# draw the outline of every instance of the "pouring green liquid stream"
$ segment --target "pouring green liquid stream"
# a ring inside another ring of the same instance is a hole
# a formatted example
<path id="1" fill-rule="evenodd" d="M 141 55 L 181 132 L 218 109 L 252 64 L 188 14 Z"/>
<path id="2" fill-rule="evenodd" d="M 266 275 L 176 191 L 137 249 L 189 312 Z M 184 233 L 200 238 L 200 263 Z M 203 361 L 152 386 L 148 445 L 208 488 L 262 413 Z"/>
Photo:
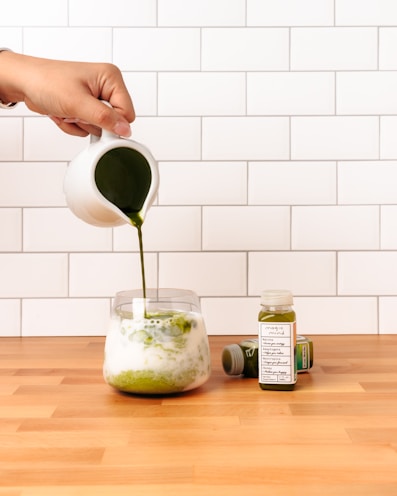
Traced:
<path id="1" fill-rule="evenodd" d="M 124 212 L 130 219 L 132 224 L 137 228 L 139 244 L 140 256 L 141 271 L 142 285 L 143 297 L 146 301 L 146 280 L 145 276 L 144 255 L 143 246 L 142 227 L 143 221 L 141 216 L 137 213 L 128 213 Z M 146 309 L 145 312 L 146 315 Z"/>
<path id="2" fill-rule="evenodd" d="M 116 206 L 129 218 L 132 225 L 137 228 L 138 233 L 140 256 L 143 297 L 146 300 L 146 286 L 142 232 L 143 217 L 142 212 L 142 208 L 145 201 L 151 185 L 152 177 L 151 168 L 145 157 L 137 151 L 129 148 L 120 147 L 111 150 L 104 154 L 98 162 L 95 171 L 95 181 L 98 189 L 104 197 Z"/>

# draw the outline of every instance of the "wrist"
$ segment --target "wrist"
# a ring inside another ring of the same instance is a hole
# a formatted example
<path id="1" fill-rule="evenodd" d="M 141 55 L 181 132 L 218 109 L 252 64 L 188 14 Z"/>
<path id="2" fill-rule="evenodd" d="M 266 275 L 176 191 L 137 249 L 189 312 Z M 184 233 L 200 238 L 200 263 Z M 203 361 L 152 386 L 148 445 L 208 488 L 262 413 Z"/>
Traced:
<path id="1" fill-rule="evenodd" d="M 12 99 L 14 98 L 9 98 L 9 94 L 13 93 L 10 85 L 8 81 L 9 77 L 8 65 L 7 61 L 7 57 L 2 54 L 8 53 L 12 53 L 11 49 L 5 48 L 0 48 L 0 109 L 9 109 L 15 107 L 19 101 Z"/>

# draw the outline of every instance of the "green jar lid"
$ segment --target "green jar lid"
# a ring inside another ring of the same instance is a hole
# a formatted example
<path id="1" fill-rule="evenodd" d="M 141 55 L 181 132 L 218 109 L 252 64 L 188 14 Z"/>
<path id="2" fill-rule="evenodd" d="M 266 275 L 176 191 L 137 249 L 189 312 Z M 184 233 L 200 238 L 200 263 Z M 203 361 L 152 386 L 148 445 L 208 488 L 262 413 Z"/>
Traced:
<path id="1" fill-rule="evenodd" d="M 222 355 L 222 363 L 225 373 L 229 375 L 239 375 L 243 373 L 244 367 L 244 354 L 242 350 L 239 345 L 235 344 L 231 344 L 226 346 L 223 350 Z"/>

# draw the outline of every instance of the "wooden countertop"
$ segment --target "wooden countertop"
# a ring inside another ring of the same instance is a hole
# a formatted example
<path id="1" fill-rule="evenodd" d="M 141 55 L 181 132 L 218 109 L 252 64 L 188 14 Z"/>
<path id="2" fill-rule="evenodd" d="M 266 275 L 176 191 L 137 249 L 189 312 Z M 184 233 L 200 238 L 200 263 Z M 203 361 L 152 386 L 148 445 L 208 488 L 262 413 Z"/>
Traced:
<path id="1" fill-rule="evenodd" d="M 224 344 L 239 342 L 240 336 L 210 337 L 213 366 L 212 378 L 202 388 L 179 396 L 163 397 L 142 397 L 120 394 L 104 383 L 101 372 L 104 338 L 0 338 L 0 496 L 197 496 L 265 496 L 330 496 L 397 496 L 397 336 L 313 336 L 315 365 L 310 373 L 301 374 L 294 392 L 260 391 L 256 379 L 231 378 L 224 374 L 219 360 Z"/>

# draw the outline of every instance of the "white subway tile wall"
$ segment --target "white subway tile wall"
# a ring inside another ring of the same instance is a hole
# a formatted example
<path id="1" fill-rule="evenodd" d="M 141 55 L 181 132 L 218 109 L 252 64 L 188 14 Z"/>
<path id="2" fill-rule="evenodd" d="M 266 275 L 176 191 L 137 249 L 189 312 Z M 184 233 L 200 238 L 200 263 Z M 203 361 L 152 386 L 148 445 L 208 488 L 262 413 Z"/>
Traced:
<path id="1" fill-rule="evenodd" d="M 0 298 L 0 312 L 1 316 L 0 323 L 0 336 L 14 336 L 16 337 L 21 336 L 21 300 L 19 299 Z"/>
<path id="2" fill-rule="evenodd" d="M 22 248 L 22 208 L 0 208 L 0 224 L 1 228 L 0 247 L 0 252 L 20 252 Z"/>
<path id="3" fill-rule="evenodd" d="M 8 118 L 7 120 L 1 119 L 0 122 L 0 134 L 2 141 L 7 144 L 2 152 L 2 159 L 7 160 L 14 161 L 21 160 L 23 155 L 23 122 L 21 118 L 14 117 L 16 118 Z"/>
<path id="4" fill-rule="evenodd" d="M 133 126 L 133 138 L 146 144 L 159 162 L 161 182 L 158 197 L 143 225 L 147 286 L 184 287 L 198 292 L 209 334 L 255 334 L 261 289 L 290 288 L 294 294 L 300 334 L 397 334 L 397 148 L 397 3 L 389 0 L 144 0 L 12 0 L 0 0 L 0 45 L 35 56 L 116 63 L 121 69 L 138 114 Z M 12 110 L 0 110 L 0 336 L 104 335 L 114 292 L 141 286 L 137 233 L 133 227 L 99 228 L 81 222 L 66 207 L 62 182 L 68 163 L 89 141 L 62 134 L 48 118 L 34 114 L 23 103 Z"/>
<path id="5" fill-rule="evenodd" d="M 379 155 L 379 118 L 374 116 L 332 116 L 328 117 L 318 116 L 311 117 L 291 117 L 291 159 L 296 160 L 311 160 L 372 159 L 377 159 Z"/>
<path id="6" fill-rule="evenodd" d="M 73 59 L 77 61 L 107 62 L 111 62 L 112 56 L 112 29 L 99 27 L 95 28 L 55 27 L 38 28 L 24 28 L 23 35 L 24 52 L 29 55 L 61 59 Z"/>
<path id="7" fill-rule="evenodd" d="M 331 27 L 291 28 L 291 70 L 325 71 L 372 70 L 377 69 L 378 49 L 378 30 L 374 27 L 342 27 L 335 26 Z"/>
<path id="8" fill-rule="evenodd" d="M 101 251 L 112 251 L 112 231 L 108 228 L 99 229 L 86 223 L 82 222 L 67 208 L 24 208 L 23 229 L 23 251 L 28 252 L 49 252 L 80 251 L 84 252 Z"/>
<path id="9" fill-rule="evenodd" d="M 379 28 L 379 69 L 384 70 L 393 70 L 397 68 L 397 62 L 393 48 L 393 44 L 397 42 L 397 29 L 389 27 L 390 28 Z"/>
<path id="10" fill-rule="evenodd" d="M 202 215 L 200 206 L 153 206 L 145 221 L 144 228 L 144 242 L 145 252 L 154 252 L 171 251 L 175 252 L 192 251 L 200 251 L 201 247 L 201 221 Z M 114 235 L 114 250 L 128 252 L 132 249 L 139 250 L 137 231 L 130 226 L 126 225 L 115 230 Z"/>
<path id="11" fill-rule="evenodd" d="M 24 160 L 33 162 L 44 161 L 69 161 L 83 149 L 86 145 L 85 140 L 62 133 L 56 128 L 50 119 L 41 117 L 26 117 L 24 120 L 24 146 L 23 150 L 24 156 Z M 44 147 L 43 139 L 44 135 L 46 138 L 46 143 Z"/>
<path id="12" fill-rule="evenodd" d="M 203 250 L 215 250 L 220 251 L 235 250 L 288 250 L 290 246 L 290 208 L 285 206 L 218 206 L 212 207 L 206 205 L 203 209 Z M 236 235 L 236 226 L 238 226 L 238 235 Z"/>
<path id="13" fill-rule="evenodd" d="M 137 120 L 133 125 L 133 138 L 136 140 L 146 144 L 151 150 L 153 154 L 158 161 L 191 160 L 200 160 L 201 156 L 201 127 L 202 125 L 200 117 L 154 117 L 137 116 Z"/>
<path id="14" fill-rule="evenodd" d="M 73 334 L 96 335 L 106 333 L 106 324 L 110 311 L 110 304 L 108 299 L 104 298 L 57 298 L 47 299 L 42 298 L 38 299 L 24 299 L 22 306 L 22 334 L 25 336 L 52 336 L 54 333 L 54 324 L 59 334 L 66 335 Z"/>
<path id="15" fill-rule="evenodd" d="M 66 203 L 63 191 L 63 178 L 65 174 L 67 165 L 66 162 L 2 162 L 0 164 L 0 207 L 51 207 L 66 206 Z M 2 141 L 2 147 L 8 148 L 8 141 Z M 0 120 L 5 124 L 9 118 L 1 119 Z M 4 135 L 0 134 L 2 140 Z M 42 141 L 44 147 L 46 143 Z"/>
<path id="16" fill-rule="evenodd" d="M 0 297 L 63 297 L 67 296 L 68 290 L 68 257 L 67 253 L 51 254 L 38 253 L 36 254 L 28 253 L 2 253 L 0 256 Z"/>

